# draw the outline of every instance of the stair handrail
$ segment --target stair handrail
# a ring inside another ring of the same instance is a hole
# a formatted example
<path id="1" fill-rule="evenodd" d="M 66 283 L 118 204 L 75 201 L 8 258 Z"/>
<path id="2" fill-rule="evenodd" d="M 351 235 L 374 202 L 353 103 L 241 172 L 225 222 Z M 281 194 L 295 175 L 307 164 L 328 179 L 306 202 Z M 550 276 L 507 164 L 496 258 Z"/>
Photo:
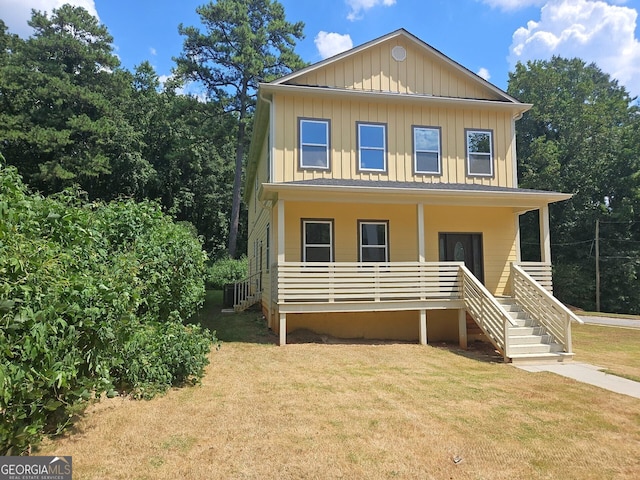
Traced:
<path id="1" fill-rule="evenodd" d="M 559 308 L 570 318 L 574 321 L 580 324 L 584 324 L 583 320 L 581 319 L 554 296 L 546 289 L 541 285 L 519 265 L 516 263 L 512 263 L 512 268 L 515 270 L 531 283 L 538 292 L 541 295 L 547 300 L 555 304 Z"/>
<path id="2" fill-rule="evenodd" d="M 252 295 L 256 295 L 261 293 L 260 276 L 262 272 L 258 271 L 248 276 L 234 284 L 234 307 L 241 304 Z"/>
<path id="3" fill-rule="evenodd" d="M 559 343 L 563 344 L 566 353 L 572 353 L 572 346 L 571 323 L 572 320 L 580 324 L 585 323 L 534 279 L 521 267 L 515 263 L 512 263 L 512 284 L 513 294 L 516 301 L 522 308 L 544 326 L 549 334 Z M 518 278 L 524 279 L 528 287 L 533 289 L 535 296 L 520 288 L 518 284 Z M 545 312 L 553 312 L 554 310 L 559 311 L 561 315 L 562 321 L 561 325 L 554 321 L 557 317 L 553 315 L 544 315 Z"/>
<path id="4" fill-rule="evenodd" d="M 509 326 L 517 326 L 516 322 L 507 311 L 465 265 L 461 263 L 460 267 L 463 277 L 462 285 L 463 297 L 467 309 L 473 316 L 478 314 L 473 308 L 472 304 L 468 297 L 465 280 L 471 283 L 472 286 L 482 294 L 482 300 L 488 303 L 493 310 L 497 311 L 502 321 L 502 328 L 499 330 L 495 328 L 491 328 L 491 323 L 486 322 L 484 318 L 475 318 L 476 322 L 494 345 L 501 351 L 505 359 L 509 358 L 509 337 L 508 332 Z"/>

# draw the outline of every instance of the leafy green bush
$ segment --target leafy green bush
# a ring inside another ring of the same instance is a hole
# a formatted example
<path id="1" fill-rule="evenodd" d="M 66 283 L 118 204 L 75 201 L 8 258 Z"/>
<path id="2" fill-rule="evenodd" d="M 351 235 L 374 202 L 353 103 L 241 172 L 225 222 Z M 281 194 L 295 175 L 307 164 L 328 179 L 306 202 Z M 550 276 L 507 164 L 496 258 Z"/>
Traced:
<path id="1" fill-rule="evenodd" d="M 202 377 L 207 363 L 207 357 L 212 341 L 217 341 L 213 335 L 199 326 L 193 325 L 187 326 L 174 322 L 148 324 L 138 330 L 123 347 L 121 357 L 124 361 L 117 376 L 120 382 L 119 388 L 132 392 L 133 396 L 147 399 L 165 391 L 172 386 L 197 383 Z"/>
<path id="2" fill-rule="evenodd" d="M 223 288 L 225 284 L 234 283 L 247 277 L 248 267 L 248 261 L 246 255 L 239 259 L 233 259 L 228 257 L 217 260 L 207 269 L 207 285 L 212 288 L 219 290 Z"/>
<path id="3" fill-rule="evenodd" d="M 83 202 L 78 192 L 70 190 L 49 198 L 29 193 L 14 168 L 4 168 L 0 162 L 0 412 L 0 453 L 19 454 L 39 439 L 44 432 L 58 432 L 68 424 L 71 413 L 77 410 L 77 405 L 114 387 L 129 388 L 147 398 L 167 388 L 201 378 L 213 335 L 195 327 L 186 327 L 180 322 L 194 313 L 204 298 L 205 255 L 199 241 L 186 226 L 176 224 L 154 204 L 129 201 L 90 204 Z M 144 373 L 145 369 L 157 370 L 158 374 Z"/>

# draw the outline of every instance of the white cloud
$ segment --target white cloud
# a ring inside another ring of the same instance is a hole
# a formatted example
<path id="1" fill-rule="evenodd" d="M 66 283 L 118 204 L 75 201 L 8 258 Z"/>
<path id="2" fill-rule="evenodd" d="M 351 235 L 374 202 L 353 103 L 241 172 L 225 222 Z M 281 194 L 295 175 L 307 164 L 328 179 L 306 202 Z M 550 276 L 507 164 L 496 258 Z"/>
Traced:
<path id="1" fill-rule="evenodd" d="M 478 0 L 493 8 L 497 8 L 506 11 L 513 11 L 530 7 L 535 6 L 542 6 L 547 0 Z"/>
<path id="2" fill-rule="evenodd" d="M 489 81 L 491 77 L 489 70 L 487 68 L 481 67 L 476 74 L 485 80 Z"/>
<path id="3" fill-rule="evenodd" d="M 155 48 L 151 47 L 150 47 L 149 51 L 152 56 L 157 56 L 157 50 Z"/>
<path id="4" fill-rule="evenodd" d="M 46 11 L 50 13 L 54 8 L 58 8 L 65 4 L 69 4 L 85 8 L 88 12 L 97 17 L 98 16 L 94 0 L 0 0 L 0 7 L 1 17 L 7 25 L 11 33 L 17 34 L 24 38 L 30 36 L 33 32 L 32 28 L 28 26 L 27 22 L 31 19 L 31 10 Z"/>
<path id="5" fill-rule="evenodd" d="M 347 5 L 352 9 L 347 16 L 347 20 L 353 21 L 361 19 L 363 15 L 363 13 L 378 5 L 391 6 L 395 4 L 397 0 L 346 0 Z"/>
<path id="6" fill-rule="evenodd" d="M 352 40 L 349 34 L 342 35 L 337 33 L 320 31 L 315 38 L 314 42 L 322 59 L 325 59 L 343 52 L 352 48 L 353 44 Z"/>
<path id="7" fill-rule="evenodd" d="M 510 49 L 509 62 L 512 68 L 519 61 L 523 62 L 536 59 L 548 59 L 555 55 L 567 58 L 578 57 L 588 62 L 593 62 L 605 72 L 621 82 L 633 96 L 640 94 L 640 43 L 635 36 L 635 32 L 638 13 L 635 9 L 608 4 L 602 1 L 582 0 L 550 0 L 541 10 L 540 21 L 529 21 L 526 27 L 521 27 L 515 31 Z"/>

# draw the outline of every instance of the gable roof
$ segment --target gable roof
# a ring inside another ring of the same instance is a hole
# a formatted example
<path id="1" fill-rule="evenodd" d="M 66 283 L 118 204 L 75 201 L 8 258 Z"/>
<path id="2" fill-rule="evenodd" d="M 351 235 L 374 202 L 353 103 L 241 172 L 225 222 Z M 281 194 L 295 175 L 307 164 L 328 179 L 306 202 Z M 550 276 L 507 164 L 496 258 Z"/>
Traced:
<path id="1" fill-rule="evenodd" d="M 415 46 L 418 51 L 427 57 L 441 63 L 464 79 L 491 93 L 494 100 L 518 104 L 522 103 L 507 93 L 450 58 L 406 30 L 402 28 L 336 55 L 279 78 L 269 83 L 269 85 L 295 85 L 311 73 L 315 73 L 344 62 L 360 55 L 365 51 L 391 41 L 399 42 L 403 40 L 410 45 Z"/>

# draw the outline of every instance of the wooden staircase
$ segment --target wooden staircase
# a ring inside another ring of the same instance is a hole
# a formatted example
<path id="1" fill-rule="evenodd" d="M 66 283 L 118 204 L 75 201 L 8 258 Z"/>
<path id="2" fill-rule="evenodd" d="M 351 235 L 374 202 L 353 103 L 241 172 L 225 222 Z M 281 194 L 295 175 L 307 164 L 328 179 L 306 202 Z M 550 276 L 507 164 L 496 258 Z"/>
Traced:
<path id="1" fill-rule="evenodd" d="M 574 354 L 565 352 L 562 344 L 555 342 L 553 338 L 541 324 L 534 319 L 511 297 L 496 297 L 497 300 L 513 319 L 517 326 L 509 325 L 507 334 L 509 349 L 509 357 L 513 363 L 534 363 L 571 361 Z"/>
<path id="2" fill-rule="evenodd" d="M 234 284 L 234 294 L 233 307 L 235 312 L 241 312 L 246 310 L 260 301 L 262 292 L 261 283 L 261 272 L 258 272 Z"/>

